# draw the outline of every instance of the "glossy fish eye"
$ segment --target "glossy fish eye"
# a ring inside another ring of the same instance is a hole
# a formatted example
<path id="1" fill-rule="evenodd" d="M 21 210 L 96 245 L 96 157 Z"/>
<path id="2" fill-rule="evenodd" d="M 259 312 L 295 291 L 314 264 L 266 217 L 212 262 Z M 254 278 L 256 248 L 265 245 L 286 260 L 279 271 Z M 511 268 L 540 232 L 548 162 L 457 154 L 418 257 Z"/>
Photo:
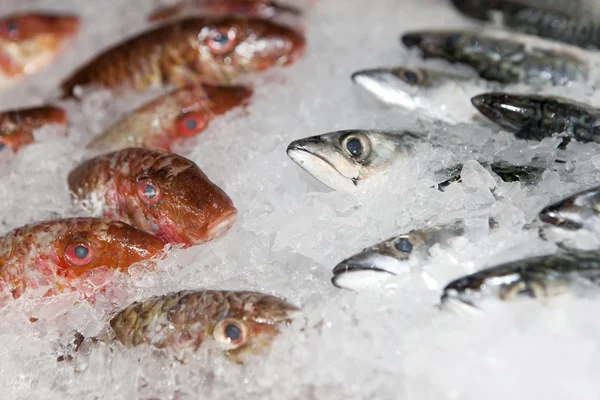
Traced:
<path id="1" fill-rule="evenodd" d="M 234 30 L 230 29 L 220 28 L 216 28 L 207 34 L 205 41 L 206 44 L 213 54 L 220 55 L 226 54 L 230 52 L 234 47 L 236 43 L 235 41 L 236 35 Z"/>
<path id="2" fill-rule="evenodd" d="M 139 181 L 137 185 L 137 194 L 140 199 L 145 203 L 149 205 L 157 204 L 161 198 L 161 193 L 160 189 L 156 183 L 151 179 L 144 179 Z"/>
<path id="3" fill-rule="evenodd" d="M 207 123 L 203 117 L 197 113 L 186 113 L 177 118 L 176 126 L 177 132 L 179 136 L 188 137 L 193 136 L 197 134 L 207 127 Z"/>
<path id="4" fill-rule="evenodd" d="M 73 243 L 69 245 L 65 249 L 64 256 L 66 261 L 70 264 L 74 266 L 84 266 L 90 263 L 93 258 L 94 253 L 92 247 L 87 243 L 84 242 L 80 243 Z"/>
<path id="5" fill-rule="evenodd" d="M 248 328 L 244 322 L 240 320 L 232 318 L 228 318 L 218 322 L 215 326 L 213 332 L 213 336 L 218 343 L 226 350 L 230 350 L 238 348 L 245 344 L 247 340 Z"/>
<path id="6" fill-rule="evenodd" d="M 405 71 L 403 75 L 407 82 L 412 83 L 418 83 L 419 81 L 419 76 L 414 71 L 408 70 L 406 71 Z"/>
<path id="7" fill-rule="evenodd" d="M 369 138 L 365 135 L 361 134 L 354 134 L 348 136 L 344 138 L 341 144 L 343 149 L 346 154 L 356 161 L 363 161 L 368 158 L 371 154 L 371 147 Z"/>
<path id="8" fill-rule="evenodd" d="M 412 250 L 413 246 L 409 239 L 405 238 L 400 238 L 394 243 L 394 247 L 399 251 L 403 253 L 410 253 Z"/>
<path id="9" fill-rule="evenodd" d="M 363 147 L 359 139 L 351 139 L 346 142 L 346 148 L 352 156 L 359 157 L 362 155 L 363 151 Z"/>

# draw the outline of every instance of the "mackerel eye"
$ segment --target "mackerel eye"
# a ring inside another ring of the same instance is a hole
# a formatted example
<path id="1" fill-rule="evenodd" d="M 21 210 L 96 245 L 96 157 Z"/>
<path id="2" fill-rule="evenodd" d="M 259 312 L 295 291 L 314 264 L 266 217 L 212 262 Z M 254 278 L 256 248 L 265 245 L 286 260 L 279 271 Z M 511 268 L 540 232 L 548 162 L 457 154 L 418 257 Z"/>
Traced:
<path id="1" fill-rule="evenodd" d="M 228 318 L 217 322 L 213 331 L 213 336 L 215 339 L 224 349 L 229 350 L 237 349 L 246 343 L 248 339 L 248 328 L 244 321 L 233 318 Z"/>
<path id="2" fill-rule="evenodd" d="M 414 71 L 408 70 L 406 71 L 405 71 L 403 75 L 405 79 L 408 83 L 412 83 L 415 84 L 419 82 L 420 80 L 419 75 Z"/>
<path id="3" fill-rule="evenodd" d="M 199 113 L 186 113 L 179 117 L 176 123 L 176 127 L 178 136 L 185 137 L 189 137 L 194 136 L 206 128 L 207 124 L 204 118 Z"/>
<path id="4" fill-rule="evenodd" d="M 149 205 L 157 204 L 160 200 L 162 194 L 157 184 L 151 179 L 144 179 L 137 183 L 137 194 L 140 199 L 145 203 Z"/>
<path id="5" fill-rule="evenodd" d="M 66 261 L 73 266 L 81 267 L 86 265 L 90 263 L 94 256 L 94 253 L 92 248 L 88 243 L 83 242 L 79 243 L 73 243 L 69 245 L 65 249 L 64 256 Z"/>
<path id="6" fill-rule="evenodd" d="M 402 253 L 409 254 L 412 250 L 413 246 L 409 239 L 405 238 L 400 238 L 394 243 L 394 247 L 400 252 Z"/>
<path id="7" fill-rule="evenodd" d="M 366 160 L 372 153 L 370 139 L 366 135 L 360 134 L 356 134 L 354 135 L 350 135 L 344 139 L 342 143 L 342 147 L 345 153 L 349 156 L 356 161 L 360 162 Z"/>
<path id="8" fill-rule="evenodd" d="M 206 44 L 213 54 L 218 55 L 223 55 L 229 53 L 234 47 L 236 43 L 236 35 L 234 30 L 230 29 L 221 28 L 217 28 L 209 32 L 205 40 Z"/>

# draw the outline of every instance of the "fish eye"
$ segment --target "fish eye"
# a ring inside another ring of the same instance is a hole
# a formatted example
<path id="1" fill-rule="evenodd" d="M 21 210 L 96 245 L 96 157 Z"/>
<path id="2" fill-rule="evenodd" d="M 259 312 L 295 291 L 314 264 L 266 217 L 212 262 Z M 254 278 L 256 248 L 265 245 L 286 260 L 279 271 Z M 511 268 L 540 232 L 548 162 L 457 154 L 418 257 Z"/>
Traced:
<path id="1" fill-rule="evenodd" d="M 394 243 L 394 247 L 399 251 L 403 253 L 410 253 L 412 250 L 413 246 L 409 239 L 403 237 L 399 239 Z"/>
<path id="2" fill-rule="evenodd" d="M 371 148 L 370 141 L 367 136 L 360 134 L 362 135 L 350 135 L 345 138 L 342 142 L 342 147 L 345 152 L 352 158 L 357 161 L 363 161 L 368 158 L 371 154 Z"/>
<path id="3" fill-rule="evenodd" d="M 177 118 L 176 124 L 176 129 L 179 136 L 186 137 L 194 136 L 203 130 L 207 125 L 206 121 L 200 114 L 196 113 L 186 113 Z"/>
<path id="4" fill-rule="evenodd" d="M 231 29 L 221 28 L 216 28 L 209 32 L 205 40 L 206 44 L 213 54 L 218 55 L 223 55 L 229 53 L 234 47 L 236 43 L 235 41 L 236 35 L 235 31 Z"/>
<path id="5" fill-rule="evenodd" d="M 214 339 L 226 350 L 232 350 L 240 347 L 247 342 L 248 330 L 247 326 L 243 321 L 233 318 L 227 318 L 220 321 L 215 325 L 213 332 Z"/>
<path id="6" fill-rule="evenodd" d="M 144 203 L 148 205 L 152 205 L 156 204 L 160 201 L 161 197 L 161 193 L 160 189 L 156 183 L 151 179 L 143 179 L 137 183 L 137 195 Z"/>
<path id="7" fill-rule="evenodd" d="M 408 70 L 404 72 L 403 75 L 407 82 L 412 83 L 417 83 L 420 81 L 419 76 L 416 72 L 411 70 Z"/>
<path id="8" fill-rule="evenodd" d="M 64 255 L 66 261 L 73 266 L 77 266 L 79 267 L 84 266 L 90 263 L 93 258 L 94 254 L 92 247 L 88 243 L 84 242 L 80 242 L 76 243 L 72 243 L 65 248 Z"/>

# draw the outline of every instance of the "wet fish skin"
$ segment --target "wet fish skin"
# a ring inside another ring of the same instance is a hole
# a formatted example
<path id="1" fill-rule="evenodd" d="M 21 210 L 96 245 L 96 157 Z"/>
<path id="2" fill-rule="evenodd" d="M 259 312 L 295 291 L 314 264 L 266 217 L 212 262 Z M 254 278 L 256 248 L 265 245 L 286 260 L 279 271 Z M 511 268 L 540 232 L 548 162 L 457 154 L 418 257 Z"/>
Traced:
<path id="1" fill-rule="evenodd" d="M 495 174 L 499 176 L 502 181 L 510 183 L 515 182 L 520 182 L 526 185 L 533 185 L 538 183 L 542 180 L 543 174 L 546 170 L 546 168 L 530 165 L 515 165 L 502 161 L 489 163 L 481 162 L 482 166 L 490 170 Z M 463 165 L 459 164 L 441 172 L 448 172 L 453 176 L 438 184 L 438 190 L 443 191 L 451 184 L 457 182 L 462 182 L 461 173 Z"/>
<path id="2" fill-rule="evenodd" d="M 37 13 L 22 13 L 6 16 L 0 19 L 0 88 L 5 88 L 13 85 L 24 77 L 35 73 L 42 69 L 52 62 L 65 44 L 79 32 L 81 22 L 77 16 L 65 14 Z"/>
<path id="3" fill-rule="evenodd" d="M 284 325 L 290 322 L 292 314 L 298 311 L 296 307 L 279 298 L 261 293 L 241 291 L 203 290 L 192 291 L 186 290 L 136 302 L 117 313 L 110 321 L 110 330 L 103 334 L 105 340 L 113 338 L 128 348 L 145 344 L 160 348 L 168 348 L 175 351 L 189 350 L 196 351 L 206 341 L 213 341 L 223 349 L 229 357 L 237 361 L 243 361 L 243 357 L 266 350 Z"/>
<path id="4" fill-rule="evenodd" d="M 7 147 L 13 152 L 17 152 L 21 148 L 33 142 L 34 140 L 33 131 L 47 124 L 56 124 L 63 125 L 67 124 L 67 117 L 65 111 L 60 108 L 52 106 L 41 106 L 37 107 L 11 110 L 0 112 L 0 149 Z"/>
<path id="5" fill-rule="evenodd" d="M 484 2 L 477 0 L 452 0 L 456 7 L 465 14 L 480 20 L 490 20 L 492 13 L 500 14 L 502 21 L 502 25 L 516 31 L 575 45 L 584 48 L 597 49 L 600 44 L 600 26 L 596 22 L 600 8 L 594 10 L 577 1 L 549 2 L 497 0 Z"/>
<path id="6" fill-rule="evenodd" d="M 247 102 L 253 92 L 251 88 L 243 86 L 201 84 L 203 85 L 191 85 L 176 89 L 145 104 L 133 111 L 114 123 L 90 142 L 87 147 L 104 151 L 115 151 L 130 147 L 141 147 L 160 150 L 170 151 L 171 143 L 179 138 L 194 136 L 202 132 L 210 123 L 213 118 Z"/>
<path id="7" fill-rule="evenodd" d="M 64 97 L 72 97 L 77 86 L 93 85 L 107 88 L 143 91 L 150 87 L 171 84 L 181 87 L 193 83 L 225 84 L 244 73 L 264 70 L 271 67 L 291 64 L 300 57 L 304 50 L 305 40 L 301 34 L 289 28 L 267 20 L 234 16 L 223 17 L 192 17 L 168 23 L 126 40 L 120 44 L 105 50 L 81 67 L 61 84 Z"/>
<path id="8" fill-rule="evenodd" d="M 228 195 L 208 179 L 196 164 L 185 158 L 171 153 L 140 148 L 128 148 L 123 150 L 100 155 L 84 162 L 71 171 L 68 177 L 68 183 L 72 196 L 89 212 L 129 223 L 138 228 L 149 232 L 170 243 L 190 246 L 206 242 L 220 236 L 230 229 L 237 217 L 237 211 Z"/>
<path id="9" fill-rule="evenodd" d="M 81 284 L 81 278 L 93 280 L 96 286 L 116 269 L 126 273 L 129 266 L 135 263 L 153 258 L 161 253 L 166 243 L 154 236 L 121 222 L 100 218 L 69 218 L 26 225 L 10 232 L 0 239 L 0 287 L 4 296 L 16 298 L 21 297 L 25 291 L 48 287 L 45 296 L 78 290 L 85 292 L 86 286 Z"/>
<path id="10" fill-rule="evenodd" d="M 414 144 L 420 140 L 417 134 L 409 132 L 389 132 L 377 130 L 343 130 L 293 141 L 288 147 L 287 152 L 288 156 L 301 167 L 316 178 L 333 189 L 351 191 L 365 184 L 372 177 L 385 171 L 394 163 L 411 154 Z"/>
<path id="11" fill-rule="evenodd" d="M 584 60 L 566 51 L 551 50 L 527 46 L 522 42 L 505 38 L 496 38 L 467 31 L 416 31 L 402 35 L 401 40 L 407 48 L 418 48 L 422 53 L 423 58 L 440 58 L 453 63 L 459 63 L 467 65 L 475 69 L 479 74 L 481 78 L 506 84 L 515 83 L 523 83 L 537 85 L 559 85 L 566 84 L 572 81 L 584 81 L 588 79 L 589 67 Z"/>
<path id="12" fill-rule="evenodd" d="M 206 15 L 238 15 L 254 17 L 265 19 L 272 18 L 279 15 L 288 14 L 298 16 L 302 14 L 301 10 L 292 6 L 278 3 L 273 1 L 259 0 L 184 0 L 173 6 L 160 8 L 151 13 L 148 20 L 153 22 L 175 17 L 186 14 L 194 13 Z"/>
<path id="13" fill-rule="evenodd" d="M 450 82 L 459 82 L 468 79 L 459 75 L 423 68 L 395 67 L 389 67 L 387 68 L 377 68 L 360 70 L 352 74 L 351 79 L 357 84 L 372 94 L 382 102 L 388 104 L 401 107 L 408 110 L 421 109 L 428 109 L 429 105 L 426 99 L 430 96 L 435 96 L 435 93 L 429 93 Z"/>
<path id="14" fill-rule="evenodd" d="M 435 245 L 447 246 L 450 240 L 465 234 L 465 221 L 460 219 L 448 224 L 410 231 L 388 239 L 366 248 L 359 253 L 339 263 L 333 270 L 332 282 L 336 287 L 357 290 L 368 287 L 381 280 L 385 279 L 390 275 L 397 275 L 419 266 L 429 257 L 429 249 Z"/>
<path id="15" fill-rule="evenodd" d="M 600 142 L 600 111 L 585 104 L 574 102 L 564 98 L 549 96 L 513 94 L 499 92 L 483 93 L 472 98 L 473 105 L 487 118 L 505 129 L 514 133 L 516 137 L 529 140 L 540 140 L 558 134 L 565 134 L 569 138 L 584 142 Z"/>
<path id="16" fill-rule="evenodd" d="M 571 291 L 578 283 L 598 285 L 600 281 L 600 250 L 572 251 L 518 260 L 482 270 L 451 282 L 444 288 L 441 302 L 451 306 L 458 305 L 470 308 L 478 308 L 479 303 L 487 298 L 497 298 L 501 300 L 510 300 L 520 297 L 533 297 L 537 299 L 543 299 Z"/>

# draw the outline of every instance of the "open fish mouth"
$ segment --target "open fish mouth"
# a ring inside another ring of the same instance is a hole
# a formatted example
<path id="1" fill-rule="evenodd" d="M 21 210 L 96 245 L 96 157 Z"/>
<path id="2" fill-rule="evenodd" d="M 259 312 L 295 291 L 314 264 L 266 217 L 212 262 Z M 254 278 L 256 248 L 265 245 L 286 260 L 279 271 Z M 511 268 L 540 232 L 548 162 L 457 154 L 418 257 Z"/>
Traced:
<path id="1" fill-rule="evenodd" d="M 312 150 L 310 144 L 313 143 L 317 146 L 323 145 L 324 143 L 314 138 L 296 140 L 291 143 L 286 150 L 288 156 L 297 164 L 311 175 L 326 185 L 336 190 L 354 190 L 356 187 L 356 182 L 354 179 L 345 177 L 327 157 L 319 153 L 316 148 Z"/>
<path id="2" fill-rule="evenodd" d="M 451 311 L 460 314 L 481 314 L 482 312 L 481 308 L 476 305 L 472 298 L 464 297 L 459 294 L 455 293 L 444 292 L 440 299 L 439 309 L 442 309 Z"/>
<path id="3" fill-rule="evenodd" d="M 333 270 L 332 284 L 337 287 L 343 289 L 359 290 L 372 287 L 386 280 L 391 276 L 396 275 L 388 271 L 374 267 L 362 266 L 362 265 L 339 263 Z"/>

